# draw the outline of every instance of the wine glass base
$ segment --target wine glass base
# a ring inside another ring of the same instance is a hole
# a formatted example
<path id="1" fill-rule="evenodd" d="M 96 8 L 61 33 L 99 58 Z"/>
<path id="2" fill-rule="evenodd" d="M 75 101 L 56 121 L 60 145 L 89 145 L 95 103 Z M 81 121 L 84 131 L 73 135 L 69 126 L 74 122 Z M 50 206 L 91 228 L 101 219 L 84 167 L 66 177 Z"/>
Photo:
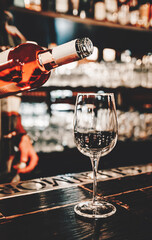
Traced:
<path id="1" fill-rule="evenodd" d="M 75 213 L 82 217 L 94 219 L 106 218 L 116 213 L 116 207 L 109 203 L 104 201 L 97 201 L 93 204 L 94 203 L 90 200 L 91 201 L 82 202 L 76 205 L 74 208 Z"/>

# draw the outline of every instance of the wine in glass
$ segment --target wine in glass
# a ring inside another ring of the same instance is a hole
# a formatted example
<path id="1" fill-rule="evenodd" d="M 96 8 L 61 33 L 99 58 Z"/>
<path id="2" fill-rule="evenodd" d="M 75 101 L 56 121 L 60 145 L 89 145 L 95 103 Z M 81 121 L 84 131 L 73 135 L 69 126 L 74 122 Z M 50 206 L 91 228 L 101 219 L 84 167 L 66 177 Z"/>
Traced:
<path id="1" fill-rule="evenodd" d="M 94 93 L 78 93 L 75 106 L 74 121 L 74 139 L 77 147 L 80 152 L 86 156 L 90 157 L 92 165 L 93 173 L 93 199 L 83 202 L 81 202 L 74 207 L 74 211 L 79 215 L 83 217 L 97 219 L 101 218 L 105 218 L 114 214 L 116 210 L 115 206 L 110 203 L 97 199 L 96 193 L 97 187 L 97 175 L 98 165 L 100 157 L 105 155 L 109 153 L 115 146 L 117 141 L 118 131 L 118 127 L 116 111 L 115 100 L 113 93 L 100 93 L 102 94 Z"/>

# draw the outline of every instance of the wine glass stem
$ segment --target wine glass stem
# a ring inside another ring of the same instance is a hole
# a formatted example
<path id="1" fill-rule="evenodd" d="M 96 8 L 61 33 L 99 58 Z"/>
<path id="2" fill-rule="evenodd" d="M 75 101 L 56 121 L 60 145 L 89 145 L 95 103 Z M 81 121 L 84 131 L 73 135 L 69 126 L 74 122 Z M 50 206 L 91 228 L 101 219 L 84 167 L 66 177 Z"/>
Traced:
<path id="1" fill-rule="evenodd" d="M 93 172 L 93 204 L 95 204 L 96 200 L 97 186 L 97 173 L 99 158 L 95 156 L 93 157 L 91 157 L 92 168 Z"/>

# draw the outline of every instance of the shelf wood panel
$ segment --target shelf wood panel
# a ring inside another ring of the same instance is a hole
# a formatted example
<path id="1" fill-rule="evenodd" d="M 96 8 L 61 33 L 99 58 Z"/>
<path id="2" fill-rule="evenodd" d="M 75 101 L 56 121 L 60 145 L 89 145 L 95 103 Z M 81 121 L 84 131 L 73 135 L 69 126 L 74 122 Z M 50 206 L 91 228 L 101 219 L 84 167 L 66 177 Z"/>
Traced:
<path id="1" fill-rule="evenodd" d="M 13 11 L 20 12 L 30 14 L 32 14 L 49 17 L 52 18 L 63 18 L 77 23 L 81 23 L 83 24 L 99 26 L 109 28 L 113 28 L 125 30 L 134 31 L 143 32 L 147 32 L 151 34 L 152 34 L 152 30 L 148 28 L 148 29 L 140 27 L 138 27 L 127 25 L 121 25 L 117 23 L 113 23 L 106 21 L 100 21 L 95 19 L 87 18 L 83 19 L 77 16 L 75 16 L 67 14 L 63 14 L 51 11 L 37 11 L 24 8 L 18 7 L 12 7 L 9 9 Z"/>

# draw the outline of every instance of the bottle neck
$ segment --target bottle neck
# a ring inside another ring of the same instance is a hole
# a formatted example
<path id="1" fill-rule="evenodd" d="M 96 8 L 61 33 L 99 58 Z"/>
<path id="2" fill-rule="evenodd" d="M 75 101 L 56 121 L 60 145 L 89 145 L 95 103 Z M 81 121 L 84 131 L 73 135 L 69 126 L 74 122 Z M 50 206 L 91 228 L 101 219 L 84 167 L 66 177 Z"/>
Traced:
<path id="1" fill-rule="evenodd" d="M 57 65 L 60 66 L 64 64 L 66 64 L 76 60 L 80 59 L 80 58 L 77 52 L 76 45 L 76 40 L 72 40 L 72 41 L 63 44 L 53 48 L 52 51 L 53 58 L 54 58 Z"/>
<path id="2" fill-rule="evenodd" d="M 47 49 L 49 50 L 40 51 L 38 55 L 38 60 L 40 65 L 43 69 L 45 71 L 50 71 L 50 70 L 55 68 L 58 67 L 58 66 L 55 61 L 52 54 L 52 50 L 51 50 Z"/>
<path id="3" fill-rule="evenodd" d="M 58 46 L 53 48 L 54 49 L 44 51 L 40 51 L 38 55 L 38 59 L 41 66 L 45 68 L 45 70 L 50 71 L 50 70 L 62 65 L 65 64 L 82 59 L 90 55 L 93 51 L 93 45 L 89 38 L 83 38 L 81 39 L 79 39 L 73 40 L 69 42 Z"/>

